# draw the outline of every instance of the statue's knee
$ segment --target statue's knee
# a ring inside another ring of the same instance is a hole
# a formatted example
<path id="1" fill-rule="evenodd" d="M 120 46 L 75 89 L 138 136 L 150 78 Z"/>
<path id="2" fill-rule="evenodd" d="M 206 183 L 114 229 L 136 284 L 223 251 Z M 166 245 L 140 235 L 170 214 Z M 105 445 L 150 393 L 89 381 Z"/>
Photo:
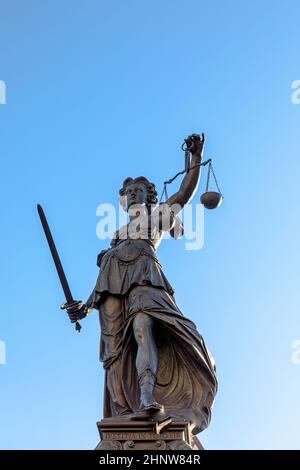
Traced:
<path id="1" fill-rule="evenodd" d="M 138 341 L 141 340 L 147 335 L 149 331 L 152 327 L 152 320 L 150 316 L 142 312 L 141 312 L 136 315 L 136 316 L 133 322 L 133 328 L 135 337 Z"/>
<path id="2" fill-rule="evenodd" d="M 122 304 L 120 299 L 119 298 L 119 297 L 112 295 L 108 295 L 103 303 L 103 304 L 102 308 L 109 314 L 120 312 L 122 309 Z"/>

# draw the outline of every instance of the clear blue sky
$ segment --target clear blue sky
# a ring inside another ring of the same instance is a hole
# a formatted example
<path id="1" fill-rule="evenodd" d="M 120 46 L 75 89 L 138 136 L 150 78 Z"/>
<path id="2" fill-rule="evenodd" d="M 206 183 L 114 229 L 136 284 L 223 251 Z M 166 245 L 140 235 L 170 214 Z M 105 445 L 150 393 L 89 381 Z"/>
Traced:
<path id="1" fill-rule="evenodd" d="M 43 204 L 56 239 L 75 298 L 87 299 L 97 277 L 96 254 L 109 244 L 96 238 L 96 208 L 102 201 L 117 204 L 119 187 L 125 177 L 144 174 L 162 189 L 162 182 L 182 168 L 184 159 L 179 145 L 188 133 L 205 130 L 207 138 L 205 157 L 212 156 L 226 201 L 219 210 L 205 213 L 205 246 L 198 252 L 184 250 L 184 241 L 165 240 L 159 248 L 159 256 L 169 279 L 176 290 L 176 299 L 182 311 L 197 324 L 216 359 L 220 384 L 210 427 L 199 437 L 207 449 L 299 448 L 299 420 L 300 366 L 291 364 L 292 341 L 300 338 L 299 263 L 299 205 L 300 105 L 291 104 L 291 82 L 300 78 L 299 1 L 151 1 L 56 0 L 52 2 L 0 0 L 0 79 L 7 83 L 7 105 L 0 105 L 1 211 L 1 306 L 0 339 L 7 344 L 7 365 L 0 365 L 0 448 L 69 448 L 92 448 L 99 442 L 95 422 L 102 417 L 103 370 L 98 360 L 99 330 L 97 312 L 84 321 L 82 334 L 76 334 L 59 306 L 64 299 L 36 213 L 36 202 Z"/>

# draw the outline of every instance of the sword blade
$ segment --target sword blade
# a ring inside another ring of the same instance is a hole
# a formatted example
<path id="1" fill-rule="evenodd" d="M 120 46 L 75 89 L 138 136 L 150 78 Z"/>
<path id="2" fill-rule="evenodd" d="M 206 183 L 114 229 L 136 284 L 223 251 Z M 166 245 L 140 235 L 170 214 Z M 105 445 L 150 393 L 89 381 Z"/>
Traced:
<path id="1" fill-rule="evenodd" d="M 38 213 L 44 230 L 44 232 L 47 240 L 58 275 L 66 298 L 67 303 L 73 302 L 73 297 L 67 280 L 65 274 L 64 270 L 62 266 L 61 261 L 54 242 L 47 220 L 43 209 L 39 203 L 37 206 Z"/>

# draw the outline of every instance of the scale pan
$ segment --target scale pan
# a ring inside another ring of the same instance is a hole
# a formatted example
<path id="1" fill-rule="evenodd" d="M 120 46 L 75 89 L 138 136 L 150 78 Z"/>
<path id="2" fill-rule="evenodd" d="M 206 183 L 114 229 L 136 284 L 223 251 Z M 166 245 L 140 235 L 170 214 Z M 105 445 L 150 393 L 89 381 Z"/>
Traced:
<path id="1" fill-rule="evenodd" d="M 220 206 L 222 202 L 222 195 L 218 192 L 211 191 L 207 191 L 201 195 L 200 201 L 204 206 L 207 209 L 214 209 Z"/>

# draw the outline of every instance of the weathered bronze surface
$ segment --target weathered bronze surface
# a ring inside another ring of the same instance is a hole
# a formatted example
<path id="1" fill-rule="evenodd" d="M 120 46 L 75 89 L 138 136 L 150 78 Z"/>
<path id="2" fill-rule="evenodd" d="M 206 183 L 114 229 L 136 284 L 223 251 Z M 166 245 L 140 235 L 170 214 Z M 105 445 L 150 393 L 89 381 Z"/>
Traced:
<path id="1" fill-rule="evenodd" d="M 189 446 L 189 434 L 196 434 L 206 428 L 210 422 L 211 410 L 217 388 L 214 361 L 194 323 L 184 316 L 177 305 L 174 296 L 174 290 L 164 274 L 156 254 L 156 249 L 162 238 L 164 231 L 173 229 L 177 214 L 192 198 L 199 183 L 204 141 L 204 136 L 192 134 L 188 141 L 191 158 L 188 171 L 183 178 L 180 189 L 162 204 L 158 204 L 155 186 L 144 177 L 126 178 L 120 191 L 120 202 L 130 214 L 130 222 L 116 232 L 109 249 L 101 251 L 97 261 L 100 271 L 94 290 L 85 304 L 75 301 L 66 306 L 71 321 L 75 322 L 83 318 L 93 309 L 98 309 L 101 328 L 100 357 L 105 370 L 104 401 L 104 419 L 98 426 L 105 446 L 130 448 L 130 445 L 138 447 L 140 441 L 161 442 L 161 446 L 170 445 L 172 434 L 175 448 L 179 440 Z M 163 434 L 155 432 L 155 425 L 169 419 L 173 422 Z M 155 211 L 159 213 L 158 223 L 146 227 L 142 222 L 151 219 Z M 169 226 L 162 225 L 162 213 L 169 209 L 170 216 Z M 137 218 L 145 208 L 144 218 Z M 185 423 L 181 429 L 178 423 Z M 135 226 L 138 219 L 140 227 Z"/>

